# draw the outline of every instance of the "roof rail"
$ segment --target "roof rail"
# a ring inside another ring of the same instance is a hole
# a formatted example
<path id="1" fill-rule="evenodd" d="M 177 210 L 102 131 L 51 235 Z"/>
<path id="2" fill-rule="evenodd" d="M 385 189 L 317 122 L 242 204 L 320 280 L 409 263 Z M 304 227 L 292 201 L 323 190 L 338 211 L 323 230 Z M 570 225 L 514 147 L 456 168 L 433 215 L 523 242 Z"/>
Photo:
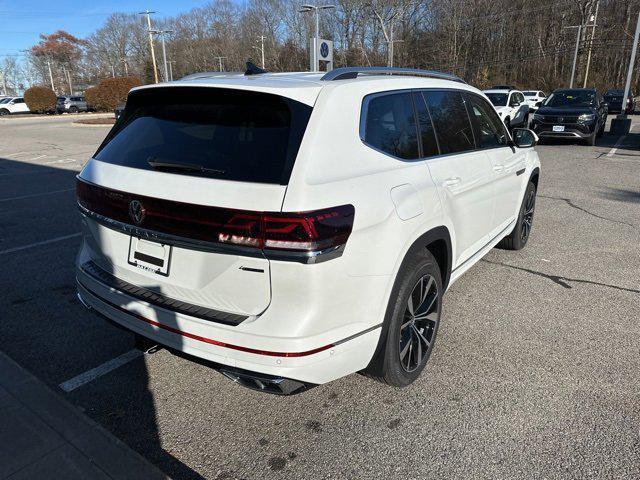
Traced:
<path id="1" fill-rule="evenodd" d="M 395 67 L 342 67 L 332 70 L 324 75 L 320 80 L 327 81 L 353 79 L 357 78 L 359 74 L 374 75 L 386 74 L 391 75 L 401 75 L 422 76 L 465 83 L 463 79 L 454 75 L 436 71 Z"/>
<path id="2" fill-rule="evenodd" d="M 229 72 L 225 72 L 214 71 L 210 72 L 202 72 L 190 74 L 180 78 L 180 80 L 190 80 L 202 78 L 221 78 L 235 76 L 244 75 L 244 72 L 237 71 Z"/>

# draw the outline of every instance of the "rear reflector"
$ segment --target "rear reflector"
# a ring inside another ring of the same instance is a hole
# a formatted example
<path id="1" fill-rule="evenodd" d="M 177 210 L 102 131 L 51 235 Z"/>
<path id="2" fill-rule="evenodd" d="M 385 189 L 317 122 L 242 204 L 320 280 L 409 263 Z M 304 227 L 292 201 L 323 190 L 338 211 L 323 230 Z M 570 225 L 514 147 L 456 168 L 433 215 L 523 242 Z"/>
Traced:
<path id="1" fill-rule="evenodd" d="M 140 229 L 214 244 L 240 247 L 263 251 L 268 257 L 270 252 L 295 253 L 312 256 L 325 251 L 334 251 L 344 246 L 352 231 L 355 210 L 352 204 L 311 211 L 286 213 L 278 212 L 257 212 L 198 205 L 137 195 L 93 185 L 77 178 L 77 202 L 84 211 Z"/>

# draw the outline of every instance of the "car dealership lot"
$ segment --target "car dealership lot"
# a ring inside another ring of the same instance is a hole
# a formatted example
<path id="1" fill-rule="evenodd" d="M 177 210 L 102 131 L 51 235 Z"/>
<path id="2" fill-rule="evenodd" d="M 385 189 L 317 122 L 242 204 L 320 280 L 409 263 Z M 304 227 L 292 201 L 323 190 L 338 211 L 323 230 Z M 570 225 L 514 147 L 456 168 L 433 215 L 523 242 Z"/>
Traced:
<path id="1" fill-rule="evenodd" d="M 0 349 L 174 478 L 421 478 L 430 477 L 453 478 L 634 478 L 640 476 L 640 352 L 637 341 L 640 330 L 640 246 L 640 125 L 623 139 L 606 135 L 593 147 L 562 142 L 538 146 L 542 171 L 534 229 L 528 246 L 518 253 L 495 250 L 456 283 L 445 297 L 442 323 L 435 351 L 424 373 L 412 387 L 397 391 L 356 374 L 291 398 L 270 396 L 242 389 L 214 371 L 163 351 L 142 357 L 132 353 L 133 337 L 111 326 L 83 308 L 75 297 L 73 261 L 79 242 L 79 218 L 74 202 L 74 176 L 108 131 L 105 127 L 83 128 L 72 125 L 73 116 L 53 118 L 0 119 L 0 261 Z"/>

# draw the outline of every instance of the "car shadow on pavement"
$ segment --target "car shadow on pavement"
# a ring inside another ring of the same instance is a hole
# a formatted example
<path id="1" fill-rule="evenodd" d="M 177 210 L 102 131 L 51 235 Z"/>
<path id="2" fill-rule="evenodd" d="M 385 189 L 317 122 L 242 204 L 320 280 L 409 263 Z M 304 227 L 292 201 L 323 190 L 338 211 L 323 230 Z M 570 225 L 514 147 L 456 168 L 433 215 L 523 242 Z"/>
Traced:
<path id="1" fill-rule="evenodd" d="M 144 355 L 67 393 L 58 388 L 58 384 L 103 364 L 134 348 L 135 335 L 116 328 L 91 310 L 87 310 L 76 297 L 76 279 L 74 259 L 79 247 L 77 234 L 69 240 L 49 242 L 52 238 L 80 232 L 80 214 L 76 207 L 73 190 L 77 171 L 0 158 L 0 259 L 4 267 L 0 270 L 0 319 L 0 349 L 71 402 L 129 446 L 174 479 L 199 479 L 203 477 L 163 448 L 156 405 L 163 400 L 156 397 L 150 387 L 149 358 Z M 176 316 L 167 314 L 157 320 L 168 327 L 178 328 Z M 114 264 L 107 259 L 100 264 L 107 273 L 115 274 Z M 121 305 L 141 316 L 134 303 Z M 148 286 L 150 290 L 162 291 L 158 287 Z M 48 193 L 59 190 L 64 193 L 52 195 Z M 99 246 L 104 239 L 94 237 Z M 144 328 L 155 328 L 140 321 Z M 21 248 L 33 243 L 30 248 Z"/>

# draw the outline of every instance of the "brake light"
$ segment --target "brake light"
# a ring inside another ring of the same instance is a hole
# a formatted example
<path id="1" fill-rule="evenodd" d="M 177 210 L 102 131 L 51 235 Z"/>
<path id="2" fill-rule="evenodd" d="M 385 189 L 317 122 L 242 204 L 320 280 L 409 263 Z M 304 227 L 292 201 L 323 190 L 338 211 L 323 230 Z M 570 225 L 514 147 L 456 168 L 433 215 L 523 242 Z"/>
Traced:
<path id="1" fill-rule="evenodd" d="M 352 230 L 354 214 L 354 208 L 351 204 L 337 207 L 307 212 L 291 213 L 243 213 L 234 215 L 221 229 L 218 235 L 218 241 L 222 243 L 254 247 L 266 250 L 284 250 L 302 252 L 315 252 L 337 247 L 345 244 Z"/>

